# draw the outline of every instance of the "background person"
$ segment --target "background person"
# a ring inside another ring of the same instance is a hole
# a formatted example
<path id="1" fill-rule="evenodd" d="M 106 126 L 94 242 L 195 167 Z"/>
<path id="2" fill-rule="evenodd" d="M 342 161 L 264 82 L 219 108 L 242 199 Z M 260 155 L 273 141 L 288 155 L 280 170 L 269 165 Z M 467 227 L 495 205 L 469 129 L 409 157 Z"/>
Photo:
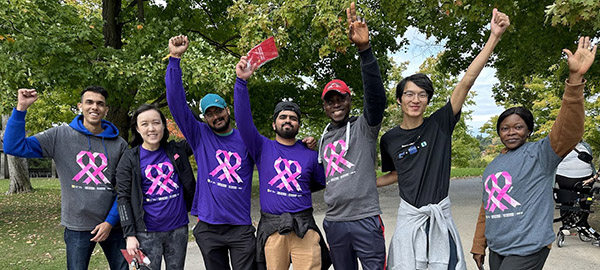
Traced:
<path id="1" fill-rule="evenodd" d="M 581 189 L 585 186 L 591 186 L 598 177 L 594 168 L 592 150 L 587 142 L 581 141 L 576 146 L 561 162 L 557 167 L 556 176 L 556 182 L 560 189 L 574 191 L 579 184 Z M 594 230 L 587 229 L 591 227 L 588 222 L 589 212 L 582 211 L 576 226 L 586 229 L 582 230 L 580 231 L 590 238 L 600 238 L 600 235 Z M 590 205 L 587 201 L 583 200 L 579 202 L 581 210 L 590 210 Z M 566 202 L 561 204 L 573 206 L 573 202 Z M 565 228 L 565 220 L 562 220 L 563 226 Z M 564 213 L 564 210 L 561 210 L 561 217 Z"/>

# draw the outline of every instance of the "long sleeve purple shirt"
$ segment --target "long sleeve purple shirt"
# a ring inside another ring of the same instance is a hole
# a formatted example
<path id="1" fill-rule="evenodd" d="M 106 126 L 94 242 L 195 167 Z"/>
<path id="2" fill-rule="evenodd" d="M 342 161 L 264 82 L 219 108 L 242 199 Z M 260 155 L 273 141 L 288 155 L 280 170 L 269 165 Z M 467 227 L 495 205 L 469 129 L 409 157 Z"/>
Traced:
<path id="1" fill-rule="evenodd" d="M 236 128 L 230 135 L 224 136 L 217 135 L 207 124 L 197 121 L 188 107 L 182 81 L 182 72 L 179 65 L 180 59 L 170 58 L 166 73 L 165 80 L 167 92 L 167 102 L 174 119 L 193 150 L 198 168 L 196 189 L 191 214 L 197 215 L 199 220 L 211 224 L 251 225 L 250 209 L 252 178 L 254 163 Z"/>
<path id="2" fill-rule="evenodd" d="M 247 147 L 250 154 L 256 162 L 259 175 L 260 191 L 260 203 L 262 211 L 272 214 L 295 213 L 312 207 L 311 182 L 315 185 L 325 186 L 325 178 L 323 166 L 319 164 L 317 152 L 309 149 L 300 141 L 290 146 L 285 145 L 261 135 L 256 128 L 253 121 L 246 81 L 237 78 L 234 90 L 234 105 L 238 128 L 242 138 Z"/>

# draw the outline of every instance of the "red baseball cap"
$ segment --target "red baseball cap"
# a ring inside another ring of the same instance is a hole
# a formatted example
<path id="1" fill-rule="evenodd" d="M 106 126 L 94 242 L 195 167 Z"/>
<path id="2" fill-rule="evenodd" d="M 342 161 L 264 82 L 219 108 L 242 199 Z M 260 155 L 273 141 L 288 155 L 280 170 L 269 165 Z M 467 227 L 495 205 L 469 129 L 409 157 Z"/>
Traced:
<path id="1" fill-rule="evenodd" d="M 346 94 L 351 95 L 351 92 L 349 88 L 344 81 L 337 79 L 335 79 L 326 84 L 326 85 L 323 90 L 322 95 L 322 99 L 324 99 L 325 95 L 329 92 L 333 90 L 338 92 L 341 94 Z"/>

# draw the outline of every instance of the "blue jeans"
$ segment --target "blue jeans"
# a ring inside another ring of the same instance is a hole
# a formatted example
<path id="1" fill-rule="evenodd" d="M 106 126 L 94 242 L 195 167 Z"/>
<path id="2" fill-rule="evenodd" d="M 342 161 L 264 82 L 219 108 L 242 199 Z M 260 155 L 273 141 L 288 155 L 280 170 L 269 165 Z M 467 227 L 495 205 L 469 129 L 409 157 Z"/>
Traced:
<path id="1" fill-rule="evenodd" d="M 66 244 L 67 270 L 87 270 L 91 255 L 96 245 L 96 242 L 90 241 L 95 235 L 91 234 L 91 231 L 75 231 L 65 228 L 64 235 L 64 240 Z M 106 240 L 99 243 L 107 259 L 111 270 L 129 270 L 127 263 L 120 250 L 126 248 L 126 243 L 123 237 L 122 228 L 117 228 L 112 230 Z"/>

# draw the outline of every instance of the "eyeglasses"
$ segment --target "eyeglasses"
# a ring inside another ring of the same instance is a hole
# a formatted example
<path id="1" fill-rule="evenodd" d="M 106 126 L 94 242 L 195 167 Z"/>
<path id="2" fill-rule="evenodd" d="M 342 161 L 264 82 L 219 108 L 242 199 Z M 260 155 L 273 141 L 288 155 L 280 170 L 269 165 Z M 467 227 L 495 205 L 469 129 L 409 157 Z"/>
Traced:
<path id="1" fill-rule="evenodd" d="M 418 96 L 418 98 L 423 100 L 428 98 L 428 96 L 427 92 L 422 92 L 418 93 L 418 94 L 412 91 L 406 91 L 402 93 L 404 94 L 402 95 L 406 96 L 408 99 L 412 99 L 416 96 L 414 95 Z"/>

